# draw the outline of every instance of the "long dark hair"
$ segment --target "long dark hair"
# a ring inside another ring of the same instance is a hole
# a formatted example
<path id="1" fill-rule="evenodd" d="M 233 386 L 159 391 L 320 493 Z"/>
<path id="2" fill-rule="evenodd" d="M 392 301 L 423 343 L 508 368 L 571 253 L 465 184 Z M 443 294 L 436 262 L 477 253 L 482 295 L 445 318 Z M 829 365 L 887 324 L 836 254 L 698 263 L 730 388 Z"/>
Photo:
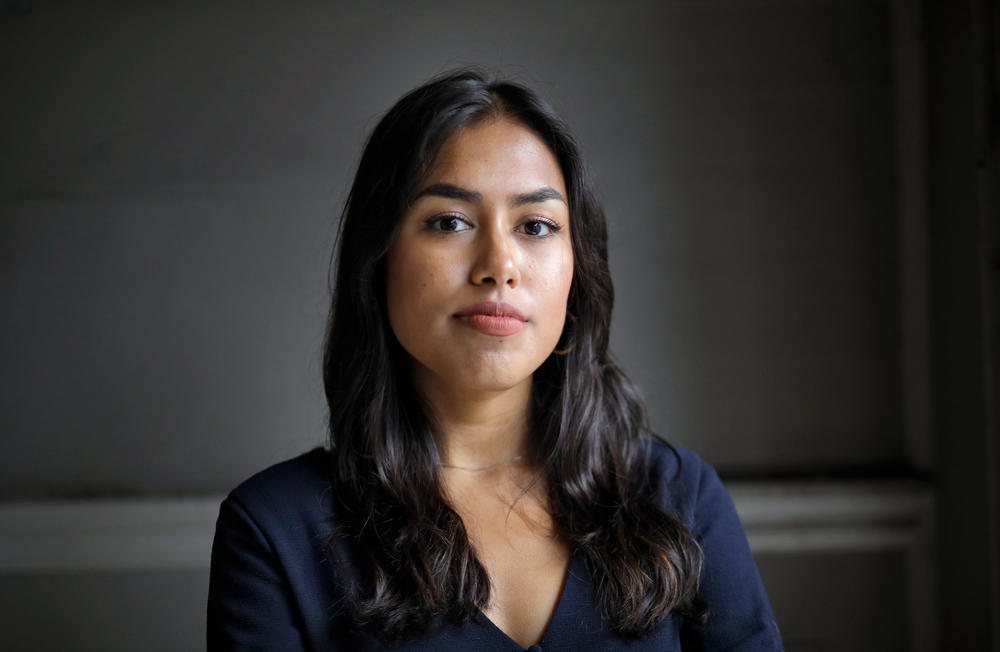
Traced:
<path id="1" fill-rule="evenodd" d="M 677 518 L 659 508 L 643 464 L 645 412 L 635 388 L 607 354 L 614 292 L 608 268 L 605 217 L 586 174 L 579 150 L 566 125 L 545 102 L 525 86 L 508 81 L 494 81 L 471 69 L 443 75 L 403 96 L 378 123 L 365 148 L 341 218 L 333 294 L 324 355 L 324 382 L 330 413 L 331 478 L 337 511 L 339 542 L 349 541 L 361 576 L 353 587 L 352 623 L 391 639 L 428 628 L 436 617 L 468 621 L 490 600 L 490 579 L 471 546 L 462 521 L 443 496 L 438 476 L 439 450 L 410 378 L 408 358 L 389 326 L 385 297 L 385 258 L 400 219 L 446 138 L 476 121 L 502 117 L 522 123 L 547 144 L 559 162 L 568 193 L 574 272 L 567 308 L 572 315 L 558 348 L 569 353 L 550 356 L 533 375 L 534 460 L 544 476 L 552 518 L 561 536 L 583 556 L 593 577 L 596 604 L 609 628 L 627 637 L 650 632 L 671 609 L 701 622 L 706 612 L 697 594 L 702 552 L 691 533 Z"/>

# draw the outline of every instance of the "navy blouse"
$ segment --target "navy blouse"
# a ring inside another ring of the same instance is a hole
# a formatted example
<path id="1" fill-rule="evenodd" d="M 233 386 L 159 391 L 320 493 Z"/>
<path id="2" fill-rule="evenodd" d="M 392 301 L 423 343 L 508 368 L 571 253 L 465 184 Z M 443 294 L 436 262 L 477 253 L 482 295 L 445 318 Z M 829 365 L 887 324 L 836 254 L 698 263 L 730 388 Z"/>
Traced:
<path id="1" fill-rule="evenodd" d="M 338 578 L 324 552 L 324 543 L 336 524 L 327 475 L 327 451 L 320 448 L 259 472 L 232 491 L 221 505 L 212 552 L 208 610 L 208 650 L 353 651 L 384 649 L 413 651 L 448 650 L 519 651 L 523 649 L 481 613 L 472 621 L 461 625 L 441 620 L 431 631 L 388 646 L 371 636 L 347 632 L 339 615 L 345 606 L 344 577 Z M 778 629 L 734 506 L 713 468 L 692 452 L 650 440 L 650 471 L 659 487 L 664 507 L 674 512 L 693 531 L 705 554 L 699 590 L 712 611 L 708 625 L 698 626 L 673 613 L 665 617 L 657 629 L 639 640 L 625 640 L 606 628 L 593 604 L 589 571 L 581 555 L 574 554 L 559 602 L 539 643 L 528 650 L 562 651 L 603 650 L 738 650 L 742 652 L 783 650 Z"/>

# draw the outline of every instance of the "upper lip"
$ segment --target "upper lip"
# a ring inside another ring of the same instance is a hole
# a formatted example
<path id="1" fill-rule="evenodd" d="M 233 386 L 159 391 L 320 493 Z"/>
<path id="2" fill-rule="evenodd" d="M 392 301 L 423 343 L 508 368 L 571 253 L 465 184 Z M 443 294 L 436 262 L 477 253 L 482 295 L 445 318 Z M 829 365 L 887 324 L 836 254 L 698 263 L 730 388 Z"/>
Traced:
<path id="1" fill-rule="evenodd" d="M 487 301 L 476 304 L 465 308 L 457 312 L 455 316 L 486 315 L 490 316 L 515 318 L 521 321 L 527 321 L 527 318 L 516 308 L 508 303 Z"/>

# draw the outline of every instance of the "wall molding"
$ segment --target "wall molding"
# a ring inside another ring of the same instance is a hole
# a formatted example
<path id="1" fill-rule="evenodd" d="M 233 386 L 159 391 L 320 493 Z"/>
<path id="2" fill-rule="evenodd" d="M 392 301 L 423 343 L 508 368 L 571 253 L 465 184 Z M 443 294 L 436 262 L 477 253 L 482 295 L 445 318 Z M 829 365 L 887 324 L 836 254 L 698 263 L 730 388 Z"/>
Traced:
<path id="1" fill-rule="evenodd" d="M 755 554 L 788 553 L 814 553 L 843 551 L 900 550 L 930 545 L 930 526 L 933 508 L 933 494 L 928 486 L 911 482 L 879 481 L 875 482 L 808 482 L 730 483 L 729 488 Z"/>
<path id="2" fill-rule="evenodd" d="M 0 573 L 116 571 L 190 569 L 208 568 L 215 522 L 223 495 L 191 498 L 42 501 L 0 503 Z"/>
<path id="3" fill-rule="evenodd" d="M 936 579 L 933 543 L 933 495 L 930 486 L 911 482 L 741 481 L 727 484 L 755 555 L 822 554 L 895 550 L 904 556 L 908 578 L 907 585 L 910 650 L 934 650 L 936 624 Z M 215 523 L 223 494 L 188 498 L 37 501 L 0 503 L 0 574 L 62 573 L 208 570 Z"/>
<path id="4" fill-rule="evenodd" d="M 0 573 L 207 569 L 219 504 L 223 498 L 222 494 L 189 498 L 0 502 Z M 785 554 L 885 550 L 929 550 L 932 495 L 928 487 L 912 483 L 886 482 L 740 482 L 727 484 L 755 554 Z"/>

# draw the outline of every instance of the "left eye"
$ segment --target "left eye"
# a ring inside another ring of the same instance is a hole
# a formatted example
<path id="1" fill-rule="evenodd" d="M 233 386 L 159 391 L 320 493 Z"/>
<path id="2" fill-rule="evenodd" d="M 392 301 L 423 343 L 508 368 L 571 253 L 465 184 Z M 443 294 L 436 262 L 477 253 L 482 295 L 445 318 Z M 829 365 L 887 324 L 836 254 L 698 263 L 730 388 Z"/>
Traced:
<path id="1" fill-rule="evenodd" d="M 523 224 L 522 229 L 528 235 L 539 237 L 544 237 L 552 234 L 553 229 L 551 225 L 543 221 L 533 220 Z"/>
<path id="2" fill-rule="evenodd" d="M 449 232 L 455 232 L 467 230 L 471 228 L 467 221 L 456 215 L 443 215 L 434 217 L 427 221 L 428 226 L 435 231 L 448 233 Z"/>

